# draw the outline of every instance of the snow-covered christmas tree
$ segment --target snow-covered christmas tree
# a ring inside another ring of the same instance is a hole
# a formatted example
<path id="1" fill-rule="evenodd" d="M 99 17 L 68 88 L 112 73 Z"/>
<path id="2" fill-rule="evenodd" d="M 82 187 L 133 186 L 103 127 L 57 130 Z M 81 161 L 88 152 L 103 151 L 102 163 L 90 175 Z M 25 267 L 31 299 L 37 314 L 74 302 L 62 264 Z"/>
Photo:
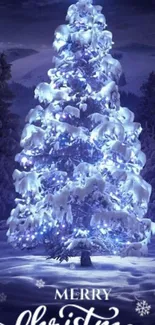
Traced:
<path id="1" fill-rule="evenodd" d="M 145 255 L 153 226 L 150 219 L 146 219 L 145 216 L 151 192 L 151 186 L 143 180 L 140 174 L 145 162 L 145 155 L 141 150 L 141 145 L 138 137 L 142 130 L 139 123 L 134 122 L 134 115 L 128 108 L 120 106 L 120 97 L 117 85 L 122 72 L 120 63 L 109 54 L 113 44 L 111 32 L 106 29 L 106 23 L 101 6 L 93 6 L 92 0 L 81 0 L 70 6 L 67 13 L 67 25 L 59 26 L 55 33 L 54 48 L 56 52 L 54 59 L 55 67 L 47 72 L 51 82 L 39 84 L 35 91 L 35 96 L 42 103 L 30 111 L 26 119 L 26 125 L 23 131 L 21 141 L 22 152 L 15 157 L 24 170 L 15 170 L 13 175 L 16 191 L 20 195 L 16 200 L 16 207 L 12 212 L 8 222 L 9 228 L 8 233 L 9 241 L 15 246 L 23 248 L 35 247 L 43 243 L 49 247 L 51 257 L 61 261 L 75 255 L 82 255 L 82 264 L 85 259 L 90 262 L 89 256 L 94 254 L 129 255 Z"/>

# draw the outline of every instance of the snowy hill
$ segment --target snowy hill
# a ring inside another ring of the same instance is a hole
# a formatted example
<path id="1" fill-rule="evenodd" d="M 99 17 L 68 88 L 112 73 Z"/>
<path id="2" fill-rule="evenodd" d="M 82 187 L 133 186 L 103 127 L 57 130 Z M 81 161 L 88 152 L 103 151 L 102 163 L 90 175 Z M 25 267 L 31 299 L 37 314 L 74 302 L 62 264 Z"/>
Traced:
<path id="1" fill-rule="evenodd" d="M 10 63 L 21 58 L 28 57 L 26 56 L 32 55 L 37 53 L 38 52 L 32 49 L 24 48 L 17 48 L 19 47 L 11 48 L 11 47 L 4 50 L 3 48 L 3 51 L 7 57 L 7 61 Z"/>
<path id="2" fill-rule="evenodd" d="M 148 47 L 146 52 L 146 48 L 143 44 L 136 48 L 131 44 L 124 48 L 120 48 L 112 51 L 116 53 L 122 54 L 121 64 L 126 77 L 127 83 L 124 89 L 127 91 L 132 92 L 138 95 L 140 92 L 140 87 L 143 81 L 147 78 L 149 74 L 155 67 L 155 47 L 150 48 Z M 40 81 L 48 80 L 47 71 L 54 65 L 52 64 L 53 50 L 50 48 L 44 49 L 37 53 L 14 61 L 12 67 L 12 80 L 21 84 L 27 87 L 31 87 L 36 86 Z"/>
<path id="3" fill-rule="evenodd" d="M 44 79 L 48 80 L 47 77 L 47 72 L 52 66 L 53 50 L 51 49 L 44 49 L 39 52 L 39 53 L 28 56 L 14 61 L 12 65 L 12 81 L 15 82 L 20 83 L 25 86 L 27 87 L 31 87 L 35 86 L 40 82 L 46 80 Z"/>
<path id="4" fill-rule="evenodd" d="M 27 308 L 33 309 L 40 305 L 44 304 L 49 307 L 53 317 L 56 316 L 57 310 L 62 305 L 62 301 L 54 301 L 55 289 L 63 290 L 66 288 L 77 288 L 77 293 L 82 288 L 92 289 L 93 288 L 100 288 L 111 289 L 110 298 L 108 302 L 98 301 L 78 301 L 78 305 L 81 305 L 86 308 L 95 307 L 102 315 L 107 311 L 109 307 L 116 306 L 120 309 L 120 316 L 122 320 L 121 325 L 125 325 L 130 322 L 135 325 L 152 325 L 155 315 L 155 257 L 139 258 L 133 257 L 123 258 L 111 256 L 107 257 L 96 256 L 92 258 L 93 264 L 93 268 L 81 268 L 79 265 L 79 257 L 71 258 L 68 262 L 58 263 L 57 261 L 47 260 L 42 250 L 37 249 L 31 252 L 16 250 L 12 248 L 6 241 L 5 230 L 0 230 L 0 252 L 1 256 L 0 263 L 0 297 L 3 292 L 6 299 L 1 305 L 0 321 L 10 325 L 15 324 L 9 321 L 14 319 L 19 313 Z M 145 299 L 151 306 L 151 314 L 142 318 L 135 311 L 137 300 L 141 300 Z M 43 280 L 42 287 L 37 286 L 38 280 Z M 77 303 L 77 301 L 72 301 L 72 303 Z"/>

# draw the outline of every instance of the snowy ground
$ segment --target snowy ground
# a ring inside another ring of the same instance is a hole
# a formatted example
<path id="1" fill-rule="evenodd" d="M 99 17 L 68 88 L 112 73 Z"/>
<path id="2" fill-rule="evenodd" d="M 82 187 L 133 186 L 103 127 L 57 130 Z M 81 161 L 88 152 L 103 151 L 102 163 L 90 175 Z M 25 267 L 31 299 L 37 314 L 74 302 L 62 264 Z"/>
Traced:
<path id="1" fill-rule="evenodd" d="M 120 311 L 120 319 L 122 319 L 124 325 L 129 324 L 125 321 L 131 322 L 135 325 L 140 324 L 153 325 L 153 320 L 155 316 L 155 256 L 153 258 L 155 245 L 152 244 L 149 257 L 143 258 L 127 257 L 129 258 L 112 257 L 105 257 L 97 256 L 92 258 L 93 262 L 93 267 L 89 269 L 81 268 L 79 264 L 79 258 L 72 258 L 67 262 L 59 263 L 52 260 L 47 260 L 42 250 L 36 250 L 32 253 L 18 251 L 11 248 L 6 242 L 5 231 L 0 231 L 0 292 L 6 295 L 6 301 L 0 303 L 0 321 L 7 325 L 12 325 L 15 323 L 10 323 L 9 318 L 14 319 L 20 312 L 29 308 L 33 311 L 38 305 L 47 305 L 51 313 L 55 314 L 62 304 L 66 304 L 65 301 L 54 300 L 56 287 L 61 291 L 66 288 L 76 288 L 78 293 L 80 288 L 85 288 L 89 289 L 96 288 L 112 289 L 109 301 L 72 301 L 76 304 L 87 307 L 96 307 L 101 316 L 112 306 L 118 307 Z M 152 306 L 150 316 L 140 317 L 135 311 L 136 304 L 138 300 L 142 301 L 144 299 Z M 44 282 L 44 286 L 39 289 L 36 284 L 41 278 Z M 128 310 L 128 318 L 125 317 Z"/>

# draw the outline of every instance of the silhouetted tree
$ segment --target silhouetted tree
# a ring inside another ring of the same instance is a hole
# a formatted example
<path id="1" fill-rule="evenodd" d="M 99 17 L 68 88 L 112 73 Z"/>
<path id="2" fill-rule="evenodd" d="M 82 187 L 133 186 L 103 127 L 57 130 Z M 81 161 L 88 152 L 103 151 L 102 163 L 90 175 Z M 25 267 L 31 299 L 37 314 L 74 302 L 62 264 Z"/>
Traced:
<path id="1" fill-rule="evenodd" d="M 139 108 L 140 98 L 138 96 L 133 93 L 129 92 L 122 91 L 120 92 L 121 98 L 121 100 L 122 106 L 129 107 L 129 108 L 135 115 L 135 121 L 139 121 L 138 106 Z"/>
<path id="2" fill-rule="evenodd" d="M 154 133 L 155 123 L 155 73 L 154 71 L 150 73 L 150 74 L 147 81 L 143 83 L 142 87 L 141 88 L 142 96 L 140 104 L 139 114 L 140 118 L 140 121 L 143 127 L 146 129 L 146 128 L 150 130 L 151 134 Z"/>
<path id="3" fill-rule="evenodd" d="M 14 195 L 14 188 L 12 178 L 12 173 L 15 166 L 14 157 L 18 149 L 18 124 L 19 126 L 18 116 L 12 113 L 9 108 L 12 100 L 13 99 L 13 95 L 10 90 L 7 82 L 11 77 L 11 65 L 7 63 L 6 57 L 4 54 L 0 54 L 0 219 L 8 218 L 7 217 L 13 205 Z"/>

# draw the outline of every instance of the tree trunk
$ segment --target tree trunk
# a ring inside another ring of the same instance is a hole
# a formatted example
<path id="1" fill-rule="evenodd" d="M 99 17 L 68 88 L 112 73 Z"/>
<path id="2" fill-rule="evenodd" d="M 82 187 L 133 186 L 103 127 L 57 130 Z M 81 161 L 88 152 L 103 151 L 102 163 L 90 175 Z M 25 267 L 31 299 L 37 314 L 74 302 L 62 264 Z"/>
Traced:
<path id="1" fill-rule="evenodd" d="M 88 267 L 92 266 L 92 262 L 90 256 L 90 252 L 87 250 L 83 250 L 81 253 L 81 266 L 84 267 Z"/>

